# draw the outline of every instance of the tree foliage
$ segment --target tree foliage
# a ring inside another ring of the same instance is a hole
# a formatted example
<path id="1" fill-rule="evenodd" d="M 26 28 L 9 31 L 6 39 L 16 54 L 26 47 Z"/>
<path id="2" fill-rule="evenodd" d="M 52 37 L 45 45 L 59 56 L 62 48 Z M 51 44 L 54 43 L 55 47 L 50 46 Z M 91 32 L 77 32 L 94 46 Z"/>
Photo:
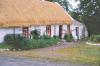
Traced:
<path id="1" fill-rule="evenodd" d="M 57 2 L 67 11 L 69 10 L 68 7 L 68 0 L 54 0 L 52 1 Z"/>
<path id="2" fill-rule="evenodd" d="M 75 12 L 71 11 L 70 13 L 73 18 L 74 19 L 80 21 L 81 21 L 80 16 L 81 13 L 79 12 Z"/>
<path id="3" fill-rule="evenodd" d="M 82 20 L 86 25 L 88 29 L 90 35 L 95 34 L 100 34 L 100 28 L 99 30 L 100 24 L 100 0 L 80 0 L 80 10 L 82 18 Z"/>
<path id="4" fill-rule="evenodd" d="M 78 9 L 74 9 L 72 13 L 72 15 L 75 19 L 80 20 L 82 21 L 80 22 L 83 22 L 86 26 L 88 29 L 89 35 L 96 34 L 100 34 L 100 28 L 99 30 L 100 26 L 99 27 L 100 23 L 100 0 L 77 0 L 75 1 L 80 1 L 80 4 Z"/>

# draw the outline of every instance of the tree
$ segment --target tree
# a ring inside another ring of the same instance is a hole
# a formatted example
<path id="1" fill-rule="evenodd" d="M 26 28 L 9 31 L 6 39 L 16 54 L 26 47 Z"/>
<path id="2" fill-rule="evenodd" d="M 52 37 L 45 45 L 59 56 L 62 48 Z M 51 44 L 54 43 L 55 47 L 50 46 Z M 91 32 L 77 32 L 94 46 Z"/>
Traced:
<path id="1" fill-rule="evenodd" d="M 67 11 L 69 11 L 68 4 L 69 6 L 68 1 L 69 0 L 53 0 L 53 1 L 58 3 Z"/>
<path id="2" fill-rule="evenodd" d="M 96 34 L 100 34 L 100 28 L 99 30 L 100 20 L 100 0 L 77 0 L 75 1 L 80 1 L 80 5 L 78 9 L 74 9 L 72 13 L 72 16 L 76 19 L 81 20 L 81 22 L 83 22 L 86 26 L 88 29 L 89 35 Z"/>
<path id="3" fill-rule="evenodd" d="M 70 14 L 73 18 L 74 19 L 80 21 L 81 21 L 80 17 L 81 13 L 79 12 L 77 12 L 71 11 Z"/>
<path id="4" fill-rule="evenodd" d="M 96 34 L 100 34 L 100 28 L 99 30 L 100 24 L 100 0 L 80 0 L 80 8 L 82 19 L 83 23 L 84 22 L 88 29 L 89 35 Z"/>

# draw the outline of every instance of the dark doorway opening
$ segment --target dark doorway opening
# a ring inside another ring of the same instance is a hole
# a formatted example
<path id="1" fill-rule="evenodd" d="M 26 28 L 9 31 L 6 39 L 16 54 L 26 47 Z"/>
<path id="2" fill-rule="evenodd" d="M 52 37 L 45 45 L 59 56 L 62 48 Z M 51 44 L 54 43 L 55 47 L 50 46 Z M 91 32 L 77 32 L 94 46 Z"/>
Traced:
<path id="1" fill-rule="evenodd" d="M 60 25 L 59 26 L 59 38 L 62 39 L 62 27 L 64 26 Z"/>
<path id="2" fill-rule="evenodd" d="M 49 26 L 46 26 L 46 33 L 50 38 L 51 36 L 51 25 L 47 25 Z"/>
<path id="3" fill-rule="evenodd" d="M 23 27 L 23 35 L 25 38 L 29 38 L 29 28 L 27 27 Z"/>

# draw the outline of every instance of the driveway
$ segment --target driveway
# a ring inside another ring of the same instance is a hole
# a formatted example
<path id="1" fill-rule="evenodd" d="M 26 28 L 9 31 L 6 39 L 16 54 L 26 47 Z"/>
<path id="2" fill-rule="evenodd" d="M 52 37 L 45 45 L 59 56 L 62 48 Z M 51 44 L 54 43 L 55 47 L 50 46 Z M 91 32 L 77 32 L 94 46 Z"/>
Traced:
<path id="1" fill-rule="evenodd" d="M 4 56 L 0 56 L 0 66 L 90 66 L 88 65 L 81 65 L 83 64 L 79 65 L 81 64 L 76 64 L 67 62 L 61 63 L 49 61 L 45 60 L 47 61 L 40 60 L 42 61 L 38 60 L 35 60 L 27 58 L 22 58 L 10 57 Z"/>

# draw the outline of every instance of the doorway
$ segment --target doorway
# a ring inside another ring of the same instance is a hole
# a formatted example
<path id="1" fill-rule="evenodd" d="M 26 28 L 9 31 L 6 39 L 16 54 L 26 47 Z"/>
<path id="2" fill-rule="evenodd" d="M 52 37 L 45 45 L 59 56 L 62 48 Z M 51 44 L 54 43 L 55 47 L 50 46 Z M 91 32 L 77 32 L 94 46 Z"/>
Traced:
<path id="1" fill-rule="evenodd" d="M 46 33 L 50 38 L 51 36 L 51 25 L 47 25 L 49 26 L 46 26 Z"/>
<path id="2" fill-rule="evenodd" d="M 29 38 L 29 28 L 27 27 L 23 27 L 23 35 L 25 38 Z"/>
<path id="3" fill-rule="evenodd" d="M 59 38 L 62 39 L 62 27 L 64 26 L 60 25 L 59 26 Z"/>

